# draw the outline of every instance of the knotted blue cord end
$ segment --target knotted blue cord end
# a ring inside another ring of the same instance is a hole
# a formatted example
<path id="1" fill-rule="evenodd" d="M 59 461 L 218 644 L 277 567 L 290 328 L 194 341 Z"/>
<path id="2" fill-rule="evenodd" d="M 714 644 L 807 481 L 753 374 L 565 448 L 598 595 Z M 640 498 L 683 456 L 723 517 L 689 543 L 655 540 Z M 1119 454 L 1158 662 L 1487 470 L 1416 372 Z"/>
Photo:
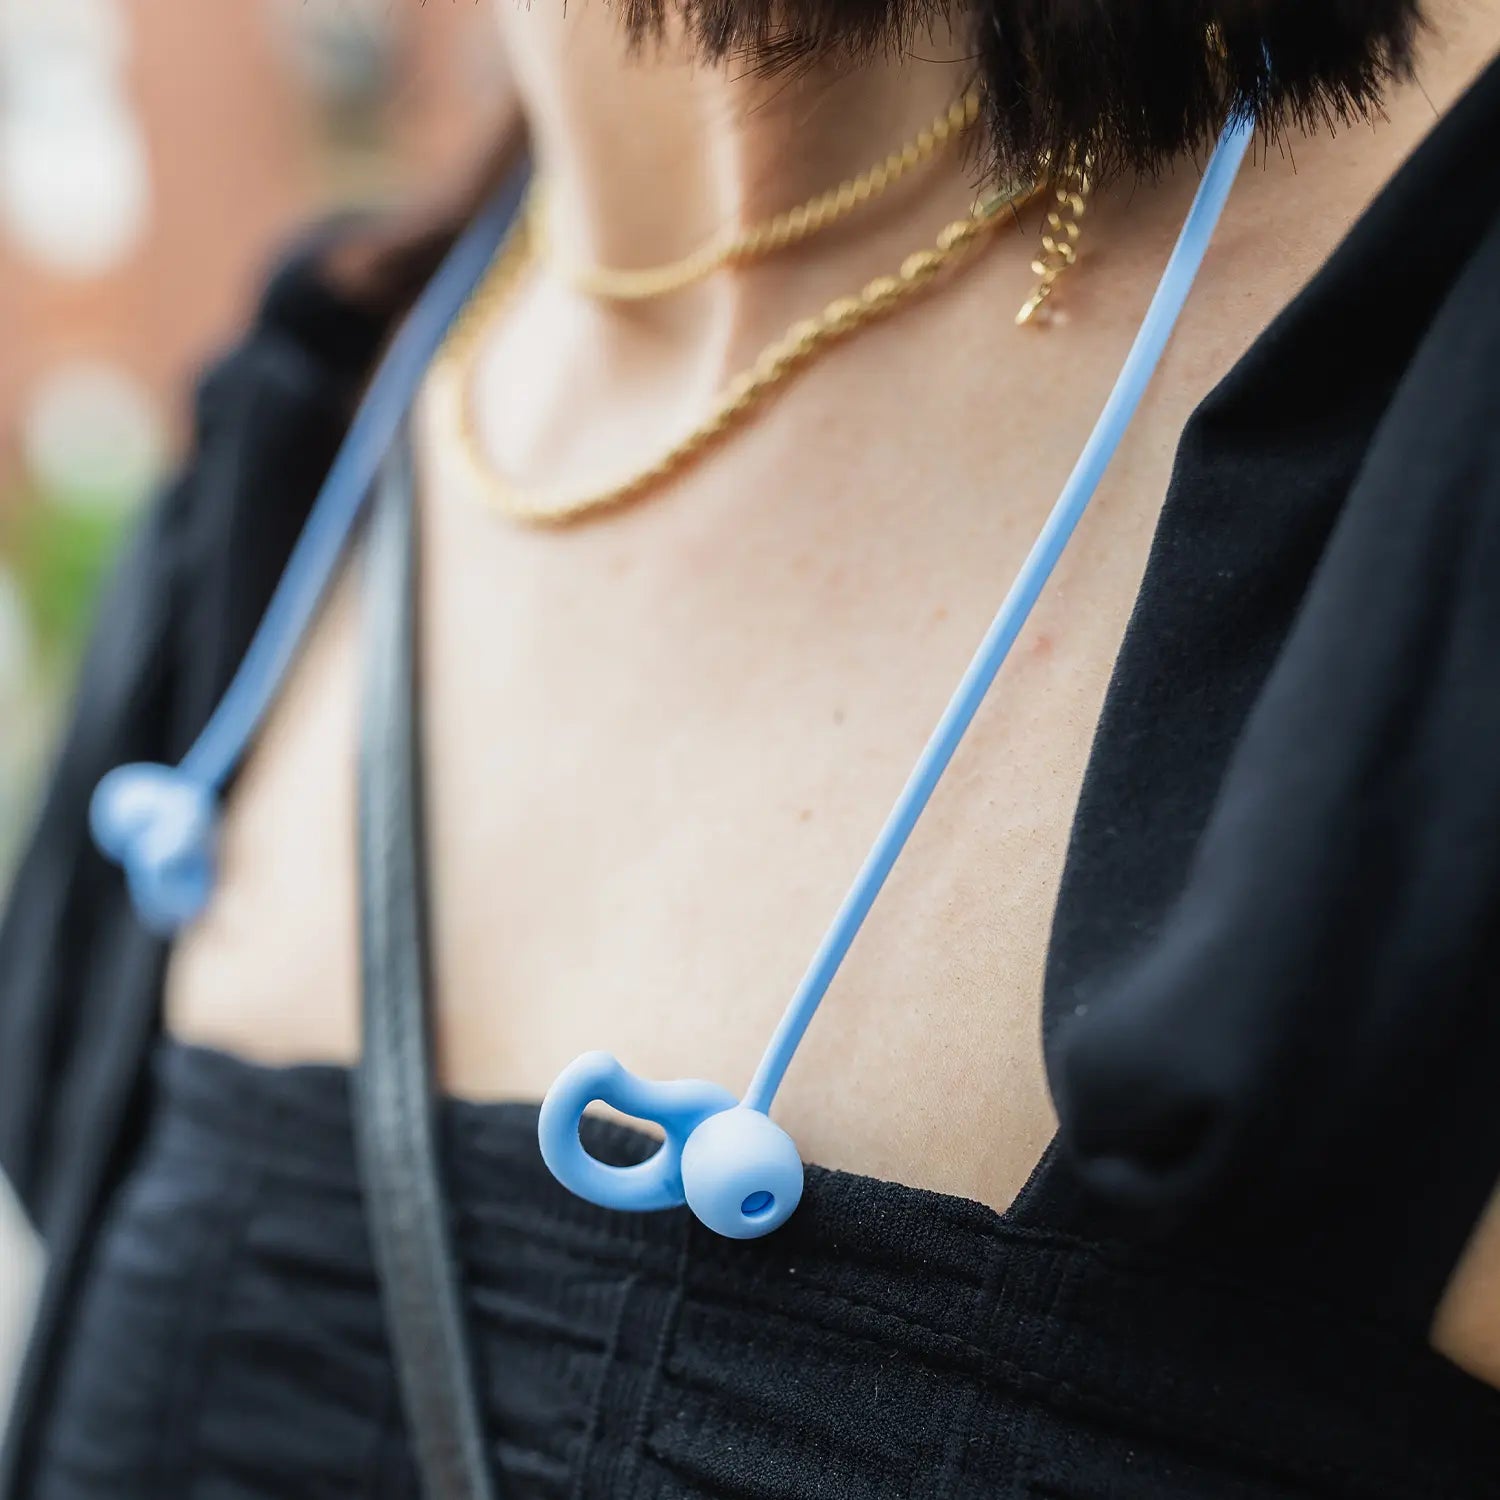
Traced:
<path id="1" fill-rule="evenodd" d="M 161 936 L 171 936 L 205 908 L 214 884 L 217 836 L 217 800 L 213 789 L 176 768 L 150 763 L 133 763 L 113 769 L 99 782 L 89 805 L 89 827 L 99 851 L 124 869 L 132 903 L 143 925 Z"/>

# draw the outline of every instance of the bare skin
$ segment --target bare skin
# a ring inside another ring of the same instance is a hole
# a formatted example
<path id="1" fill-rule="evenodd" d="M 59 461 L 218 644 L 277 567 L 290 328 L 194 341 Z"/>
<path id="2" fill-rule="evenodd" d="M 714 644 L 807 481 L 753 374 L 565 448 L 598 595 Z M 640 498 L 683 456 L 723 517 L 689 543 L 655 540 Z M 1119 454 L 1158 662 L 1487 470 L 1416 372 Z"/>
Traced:
<path id="1" fill-rule="evenodd" d="M 438 1026 L 443 1080 L 459 1095 L 536 1098 L 577 1052 L 602 1046 L 648 1077 L 702 1076 L 739 1088 L 1076 454 L 1142 313 L 1195 183 L 1186 169 L 1159 186 L 1106 195 L 1088 218 L 1086 258 L 1058 295 L 1066 315 L 1044 332 L 1010 326 L 1030 283 L 1034 216 L 933 296 L 822 359 L 712 455 L 641 504 L 564 532 L 526 531 L 490 513 L 429 401 L 419 411 L 425 677 Z M 1038 1042 L 1039 991 L 1051 912 L 1089 744 L 1187 415 L 1304 280 L 1500 44 L 1500 6 L 1488 0 L 1441 12 L 1415 89 L 1402 90 L 1379 127 L 1301 143 L 1247 169 L 1162 373 L 1057 578 L 894 875 L 789 1076 L 776 1111 L 810 1160 L 1006 1206 L 1053 1131 Z M 933 60 L 775 85 L 662 61 L 626 67 L 607 12 L 501 7 L 506 43 L 556 209 L 555 233 L 576 257 L 639 265 L 680 255 L 726 219 L 752 220 L 861 169 L 958 92 L 959 66 Z M 785 325 L 894 266 L 968 205 L 970 178 L 950 159 L 852 226 L 784 259 L 628 313 L 586 304 L 543 273 L 530 279 L 487 338 L 476 390 L 487 449 L 519 485 L 561 495 L 652 460 Z M 359 645 L 352 588 L 344 586 L 321 621 L 225 812 L 222 877 L 211 910 L 176 946 L 168 981 L 168 1025 L 180 1037 L 275 1063 L 354 1058 L 357 1033 L 352 761 Z M 1491 1214 L 1455 1278 L 1433 1333 L 1439 1348 L 1500 1385 L 1500 1214 Z"/>

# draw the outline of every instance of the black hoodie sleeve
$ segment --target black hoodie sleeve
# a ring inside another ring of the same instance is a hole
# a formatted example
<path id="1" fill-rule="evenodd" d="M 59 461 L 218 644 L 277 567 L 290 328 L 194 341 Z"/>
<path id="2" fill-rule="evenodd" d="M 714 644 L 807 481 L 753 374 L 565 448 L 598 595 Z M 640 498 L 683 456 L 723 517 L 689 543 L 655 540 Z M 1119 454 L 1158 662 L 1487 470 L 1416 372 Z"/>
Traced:
<path id="1" fill-rule="evenodd" d="M 0 920 L 0 1165 L 44 1236 L 67 1210 L 117 1142 L 156 1020 L 163 948 L 133 921 L 119 872 L 94 853 L 86 829 L 87 804 L 95 783 L 108 769 L 125 761 L 175 759 L 201 726 L 247 644 L 340 439 L 388 319 L 340 300 L 317 276 L 318 255 L 341 226 L 329 225 L 306 236 L 277 264 L 243 339 L 211 366 L 197 386 L 191 448 L 179 473 L 155 500 L 124 551 L 100 604 L 59 753 Z"/>
<path id="2" fill-rule="evenodd" d="M 1500 1171 L 1500 154 L 1500 62 L 1398 176 L 1324 270 L 1197 412 L 1187 429 L 1148 573 L 1113 681 L 1074 833 L 1054 934 L 1047 1001 L 1048 1062 L 1068 1154 L 1084 1182 L 1150 1233 L 1233 1249 L 1264 1277 L 1277 1268 L 1421 1333 Z"/>

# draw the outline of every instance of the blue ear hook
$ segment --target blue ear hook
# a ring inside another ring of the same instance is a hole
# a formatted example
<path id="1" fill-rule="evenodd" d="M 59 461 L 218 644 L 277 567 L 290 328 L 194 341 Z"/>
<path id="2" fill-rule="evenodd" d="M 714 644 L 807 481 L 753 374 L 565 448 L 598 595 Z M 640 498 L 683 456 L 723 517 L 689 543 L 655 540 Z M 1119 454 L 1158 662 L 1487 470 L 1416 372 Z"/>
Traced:
<path id="1" fill-rule="evenodd" d="M 89 805 L 90 830 L 99 850 L 124 868 L 132 901 L 144 926 L 167 936 L 197 916 L 209 898 L 214 882 L 218 795 L 258 729 L 321 602 L 368 495 L 377 468 L 420 381 L 449 326 L 488 265 L 519 199 L 514 185 L 495 199 L 455 244 L 409 314 L 380 365 L 313 506 L 266 611 L 232 681 L 195 743 L 176 767 L 140 762 L 112 769 L 99 783 Z"/>
<path id="2" fill-rule="evenodd" d="M 543 1101 L 539 1125 L 540 1150 L 554 1177 L 576 1194 L 603 1207 L 651 1211 L 686 1204 L 708 1228 L 734 1239 L 756 1238 L 781 1226 L 797 1206 L 803 1187 L 803 1166 L 793 1140 L 769 1119 L 768 1111 L 807 1027 L 1080 520 L 1138 407 L 1188 296 L 1255 130 L 1249 115 L 1231 119 L 1208 166 L 1179 239 L 1118 380 L 1069 479 L 778 1025 L 742 1101 L 710 1082 L 655 1082 L 638 1078 L 605 1052 L 586 1053 L 564 1070 Z M 662 1128 L 665 1142 L 647 1162 L 627 1168 L 608 1167 L 587 1154 L 578 1135 L 583 1111 L 596 1100 Z"/>

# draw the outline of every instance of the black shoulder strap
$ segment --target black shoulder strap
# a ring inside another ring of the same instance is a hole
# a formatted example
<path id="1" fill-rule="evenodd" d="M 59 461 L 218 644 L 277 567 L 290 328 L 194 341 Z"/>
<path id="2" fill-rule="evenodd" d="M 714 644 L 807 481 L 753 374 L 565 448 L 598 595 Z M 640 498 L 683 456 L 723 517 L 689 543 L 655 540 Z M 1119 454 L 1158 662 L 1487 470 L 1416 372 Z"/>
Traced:
<path id="1" fill-rule="evenodd" d="M 416 583 L 412 464 L 408 433 L 402 429 L 378 479 L 365 566 L 363 695 L 358 798 L 363 1037 L 355 1090 L 356 1139 L 368 1222 L 404 1410 L 426 1500 L 492 1500 L 497 1491 L 488 1466 L 439 1169 L 427 993 L 428 977 L 415 641 Z"/>

